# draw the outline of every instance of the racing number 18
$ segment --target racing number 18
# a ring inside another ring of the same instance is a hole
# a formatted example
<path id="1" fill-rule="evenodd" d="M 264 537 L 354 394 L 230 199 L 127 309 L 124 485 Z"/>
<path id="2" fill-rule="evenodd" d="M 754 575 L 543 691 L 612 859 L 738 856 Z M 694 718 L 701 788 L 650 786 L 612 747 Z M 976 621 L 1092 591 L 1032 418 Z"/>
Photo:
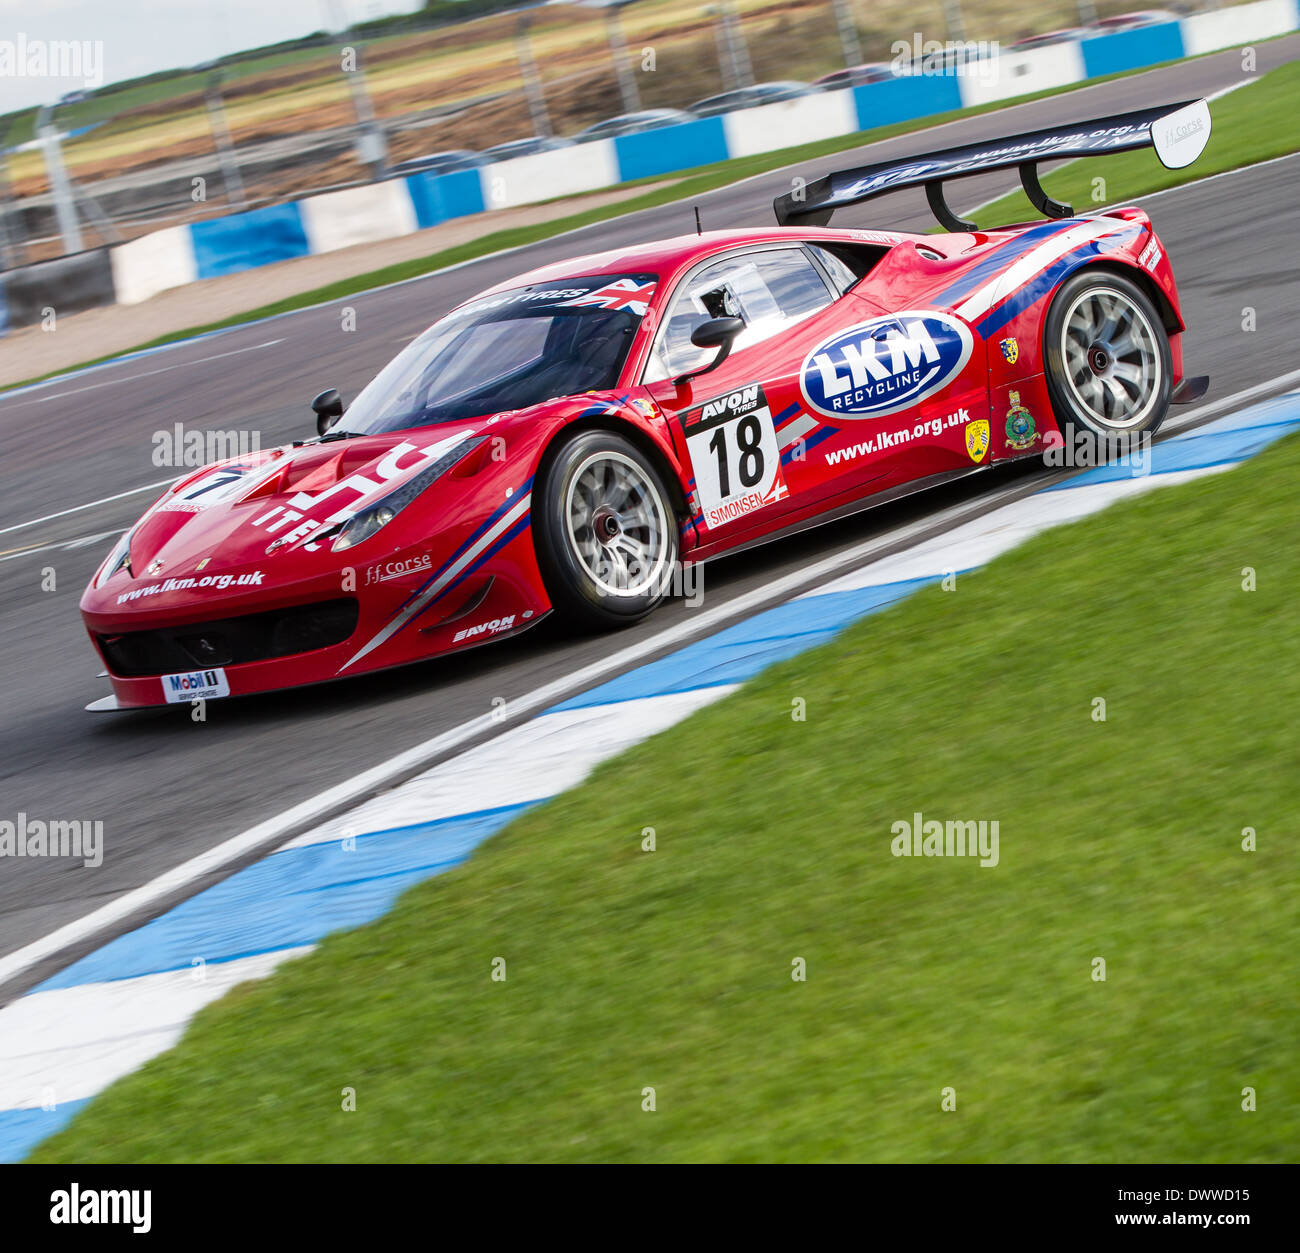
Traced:
<path id="1" fill-rule="evenodd" d="M 763 432 L 758 416 L 751 414 L 740 420 L 736 427 L 736 443 L 739 454 L 738 475 L 741 486 L 746 489 L 751 488 L 763 479 L 764 461 L 761 441 Z M 708 448 L 716 454 L 718 465 L 719 494 L 723 499 L 731 496 L 730 456 L 727 444 L 727 425 L 716 427 Z"/>
<path id="2" fill-rule="evenodd" d="M 684 427 L 690 460 L 696 476 L 696 488 L 707 526 L 713 527 L 737 520 L 788 495 L 781 476 L 780 453 L 771 412 L 760 384 L 752 384 L 707 402 L 685 416 Z"/>

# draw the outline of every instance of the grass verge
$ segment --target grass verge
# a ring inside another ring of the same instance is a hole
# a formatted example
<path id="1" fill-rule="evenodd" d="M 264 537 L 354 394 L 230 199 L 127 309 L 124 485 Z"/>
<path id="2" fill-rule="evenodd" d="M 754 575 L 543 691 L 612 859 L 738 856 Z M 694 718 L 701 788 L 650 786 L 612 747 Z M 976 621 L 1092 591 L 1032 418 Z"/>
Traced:
<path id="1" fill-rule="evenodd" d="M 680 200 L 684 201 L 758 174 L 948 122 L 1083 89 L 1160 67 L 1153 66 L 1023 96 L 819 141 L 745 158 L 737 158 L 677 173 L 636 180 L 623 186 L 653 183 L 658 185 L 640 196 L 586 210 L 543 223 L 491 232 L 458 246 L 354 276 L 212 322 L 179 329 L 129 348 L 0 387 L 0 394 L 136 352 L 342 298 L 422 275 L 499 251 L 530 244 L 609 219 Z M 684 214 L 684 229 L 691 228 Z"/>
<path id="2" fill-rule="evenodd" d="M 1300 582 L 1300 438 L 1291 437 L 1235 471 L 1152 493 L 1027 543 L 946 592 L 934 587 L 761 676 L 734 695 L 599 769 L 588 783 L 519 819 L 460 868 L 413 889 L 390 914 L 204 1010 L 176 1048 L 113 1087 L 35 1155 L 43 1161 L 516 1160 L 1287 1161 L 1300 1135 L 1296 839 L 1294 833 L 1300 684 L 1293 590 Z M 919 811 L 931 818 L 999 821 L 999 864 L 891 856 L 891 825 Z M 356 1113 L 340 1112 L 342 1088 L 356 1088 Z M 1258 831 L 1258 852 L 1242 851 L 1245 826 Z M 657 852 L 640 850 L 645 827 L 656 828 Z M 507 981 L 490 979 L 495 957 L 507 959 Z M 958 1109 L 941 1113 L 941 1091 L 952 1087 Z M 1256 570 L 1257 591 L 1242 590 L 1244 566 Z M 807 961 L 807 981 L 791 979 L 794 959 Z"/>
<path id="3" fill-rule="evenodd" d="M 1258 80 L 1211 103 L 1212 132 L 1204 154 L 1191 166 L 1176 171 L 1164 168 L 1150 149 L 1072 161 L 1042 178 L 1047 193 L 1080 211 L 1106 204 L 1126 203 L 1174 186 L 1300 151 L 1300 113 L 1294 105 L 1300 92 L 1300 62 L 1292 62 L 1273 70 Z M 975 212 L 973 217 L 984 229 L 1040 217 L 1020 188 Z"/>

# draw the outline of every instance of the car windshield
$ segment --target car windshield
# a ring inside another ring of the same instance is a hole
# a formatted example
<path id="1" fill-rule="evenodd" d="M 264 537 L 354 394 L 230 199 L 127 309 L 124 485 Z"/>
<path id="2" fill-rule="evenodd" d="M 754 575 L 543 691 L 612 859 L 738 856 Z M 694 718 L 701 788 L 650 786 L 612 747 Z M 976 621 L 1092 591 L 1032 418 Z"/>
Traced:
<path id="1" fill-rule="evenodd" d="M 373 434 L 521 409 L 552 398 L 614 387 L 656 283 L 656 275 L 642 273 L 585 277 L 523 287 L 473 301 L 451 312 L 398 354 L 360 394 L 330 434 Z"/>

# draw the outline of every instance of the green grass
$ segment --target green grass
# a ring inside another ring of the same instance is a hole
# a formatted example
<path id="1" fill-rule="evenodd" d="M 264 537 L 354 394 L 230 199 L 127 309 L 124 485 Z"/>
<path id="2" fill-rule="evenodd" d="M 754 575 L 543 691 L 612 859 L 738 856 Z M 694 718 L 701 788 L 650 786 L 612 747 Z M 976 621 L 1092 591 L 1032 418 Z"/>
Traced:
<path id="1" fill-rule="evenodd" d="M 121 356 L 352 295 L 378 287 L 416 277 L 507 248 L 521 246 L 622 215 L 680 200 L 684 201 L 754 175 L 963 118 L 1066 93 L 1140 71 L 1133 71 L 985 105 L 977 106 L 810 143 L 746 158 L 737 158 L 667 175 L 633 181 L 623 186 L 659 184 L 636 197 L 584 210 L 548 222 L 490 232 L 464 244 L 345 279 L 208 323 L 181 328 L 135 346 L 0 387 L 0 393 L 111 360 Z M 683 231 L 694 229 L 688 208 L 683 209 Z M 723 228 L 729 224 L 705 221 L 706 228 Z"/>
<path id="2" fill-rule="evenodd" d="M 1300 112 L 1295 105 L 1300 96 L 1300 62 L 1291 62 L 1268 73 L 1261 79 L 1211 103 L 1212 132 L 1204 154 L 1191 166 L 1178 170 L 1164 169 L 1150 148 L 1112 155 L 1073 161 L 1042 177 L 1043 186 L 1050 195 L 1082 212 L 1106 204 L 1125 203 L 1191 181 L 1300 151 Z M 985 229 L 1040 217 L 1020 188 L 972 214 L 979 225 Z"/>
<path id="3" fill-rule="evenodd" d="M 202 1011 L 177 1048 L 113 1087 L 37 1153 L 39 1160 L 520 1160 L 1289 1161 L 1300 1141 L 1296 806 L 1300 673 L 1293 589 L 1300 585 L 1300 438 L 1292 437 L 1232 472 L 1152 493 L 1032 541 L 946 591 L 934 587 L 764 675 L 724 701 L 600 768 L 588 783 L 519 819 L 458 869 L 411 890 L 392 913 Z M 919 810 L 929 817 L 998 820 L 1001 864 L 891 856 L 891 825 Z M 343 1088 L 356 1089 L 357 1112 L 339 1111 Z M 1242 1088 L 1257 1090 L 1258 1112 L 1242 1112 Z M 940 1112 L 943 1088 L 956 1088 L 957 1111 Z M 1241 851 L 1245 826 L 1258 831 L 1258 852 Z M 657 852 L 640 851 L 643 828 L 656 829 Z M 508 961 L 505 983 L 489 979 L 494 957 Z M 1257 570 L 1258 591 L 1241 589 L 1243 566 Z M 791 980 L 793 959 L 807 960 L 807 981 Z M 1107 981 L 1092 981 L 1093 958 L 1106 959 Z M 656 1112 L 641 1112 L 645 1087 L 656 1089 Z"/>

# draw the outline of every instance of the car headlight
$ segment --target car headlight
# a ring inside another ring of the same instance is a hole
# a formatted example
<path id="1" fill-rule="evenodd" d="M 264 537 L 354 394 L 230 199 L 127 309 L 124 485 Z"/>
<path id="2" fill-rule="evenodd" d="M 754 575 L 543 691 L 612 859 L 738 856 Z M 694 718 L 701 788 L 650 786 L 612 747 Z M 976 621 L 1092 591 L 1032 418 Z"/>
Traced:
<path id="1" fill-rule="evenodd" d="M 103 586 L 119 569 L 126 568 L 130 571 L 130 543 L 135 528 L 131 528 L 121 536 L 101 566 L 92 584 L 96 588 Z"/>
<path id="2" fill-rule="evenodd" d="M 428 466 L 378 501 L 362 510 L 343 523 L 333 539 L 333 549 L 337 551 L 355 546 L 377 533 L 449 469 L 485 441 L 485 435 L 465 439 L 444 453 Z"/>

